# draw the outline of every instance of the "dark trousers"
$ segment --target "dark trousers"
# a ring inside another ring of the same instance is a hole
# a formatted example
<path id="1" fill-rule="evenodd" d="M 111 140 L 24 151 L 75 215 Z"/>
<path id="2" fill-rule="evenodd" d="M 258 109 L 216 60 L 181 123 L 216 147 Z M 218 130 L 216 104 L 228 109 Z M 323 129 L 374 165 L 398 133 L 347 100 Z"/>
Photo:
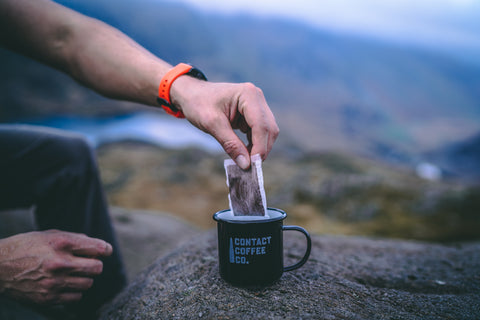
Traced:
<path id="1" fill-rule="evenodd" d="M 94 280 L 94 285 L 87 291 L 78 307 L 82 310 L 93 310 L 111 298 L 126 285 L 125 272 L 104 196 L 93 151 L 82 137 L 58 130 L 30 126 L 0 125 L 0 209 L 17 208 L 35 206 L 35 217 L 39 230 L 55 229 L 86 234 L 91 237 L 103 239 L 113 245 L 113 253 L 110 257 L 103 259 L 103 273 Z"/>

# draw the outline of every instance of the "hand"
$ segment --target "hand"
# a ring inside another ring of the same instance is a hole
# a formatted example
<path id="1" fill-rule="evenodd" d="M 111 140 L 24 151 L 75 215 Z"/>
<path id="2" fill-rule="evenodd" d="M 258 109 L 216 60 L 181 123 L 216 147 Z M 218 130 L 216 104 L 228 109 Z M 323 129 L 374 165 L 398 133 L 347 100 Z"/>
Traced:
<path id="1" fill-rule="evenodd" d="M 0 240 L 0 292 L 15 299 L 42 304 L 56 304 L 72 302 L 80 300 L 83 292 L 92 286 L 94 277 L 102 272 L 103 264 L 98 258 L 111 255 L 112 251 L 111 245 L 102 240 L 91 238 L 81 234 L 50 230 L 48 231 L 24 233 Z"/>
<path id="2" fill-rule="evenodd" d="M 266 102 L 262 91 L 250 83 L 237 84 L 229 83 L 215 83 L 202 81 L 188 76 L 181 76 L 173 84 L 171 90 L 172 102 L 183 111 L 184 115 L 193 125 L 215 137 L 227 153 L 241 168 L 246 169 L 250 166 L 250 155 L 260 154 L 262 159 L 266 159 L 279 133 L 279 130 L 274 117 Z M 235 133 L 232 129 L 237 129 L 246 134 L 249 143 L 247 147 Z"/>

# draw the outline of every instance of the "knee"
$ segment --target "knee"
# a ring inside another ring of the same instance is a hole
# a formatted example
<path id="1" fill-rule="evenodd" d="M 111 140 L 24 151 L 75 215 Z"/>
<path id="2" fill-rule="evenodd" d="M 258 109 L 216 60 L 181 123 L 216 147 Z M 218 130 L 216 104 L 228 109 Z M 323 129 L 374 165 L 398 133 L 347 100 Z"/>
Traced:
<path id="1" fill-rule="evenodd" d="M 72 170 L 78 173 L 86 173 L 86 171 L 91 171 L 91 169 L 96 168 L 96 164 L 93 149 L 88 143 L 86 139 L 78 135 L 68 135 L 55 139 L 53 145 L 56 150 L 56 154 L 59 155 L 61 161 L 64 166 L 68 166 Z"/>

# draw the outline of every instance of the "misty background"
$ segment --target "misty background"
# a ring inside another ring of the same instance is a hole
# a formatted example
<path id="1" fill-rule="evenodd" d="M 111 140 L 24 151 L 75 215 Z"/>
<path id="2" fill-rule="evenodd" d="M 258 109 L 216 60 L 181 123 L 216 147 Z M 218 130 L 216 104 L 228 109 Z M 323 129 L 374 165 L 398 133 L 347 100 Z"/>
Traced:
<path id="1" fill-rule="evenodd" d="M 295 209 L 305 217 L 337 220 L 349 221 L 360 219 L 362 223 L 380 217 L 387 223 L 392 215 L 405 214 L 415 220 L 402 224 L 407 231 L 413 224 L 433 220 L 445 225 L 453 215 L 473 229 L 467 238 L 478 237 L 472 227 L 479 224 L 478 183 L 480 179 L 480 30 L 480 3 L 472 0 L 415 1 L 411 0 L 369 1 L 231 1 L 91 0 L 79 1 L 66 0 L 57 2 L 116 27 L 169 63 L 189 62 L 202 70 L 210 81 L 253 82 L 262 89 L 282 131 L 267 166 L 266 181 L 288 167 L 301 166 L 288 182 L 271 179 L 273 186 L 267 186 L 274 203 Z M 222 157 L 222 151 L 212 138 L 191 127 L 187 122 L 169 117 L 160 110 L 134 104 L 106 99 L 80 86 L 67 76 L 33 61 L 1 49 L 0 121 L 6 123 L 26 123 L 51 126 L 82 132 L 96 148 L 121 141 L 138 141 L 169 150 L 179 149 L 193 167 L 209 157 Z M 124 203 L 132 192 L 124 181 L 134 176 L 131 161 L 122 166 L 101 161 L 110 198 L 117 205 L 148 206 L 153 200 L 136 198 Z M 455 239 L 465 232 L 463 223 L 449 237 L 421 237 L 423 230 L 393 235 L 431 239 Z M 161 207 L 174 211 L 190 211 L 162 203 Z M 223 175 L 214 165 L 211 174 Z M 338 227 L 339 232 L 347 233 L 352 230 Z M 346 198 L 359 200 L 347 205 Z M 178 177 L 168 182 L 179 184 Z M 106 154 L 103 159 L 117 160 Z M 218 198 L 226 191 L 219 188 Z M 185 148 L 195 148 L 195 155 Z M 183 177 L 192 184 L 192 177 Z M 441 220 L 435 213 L 441 212 Z"/>

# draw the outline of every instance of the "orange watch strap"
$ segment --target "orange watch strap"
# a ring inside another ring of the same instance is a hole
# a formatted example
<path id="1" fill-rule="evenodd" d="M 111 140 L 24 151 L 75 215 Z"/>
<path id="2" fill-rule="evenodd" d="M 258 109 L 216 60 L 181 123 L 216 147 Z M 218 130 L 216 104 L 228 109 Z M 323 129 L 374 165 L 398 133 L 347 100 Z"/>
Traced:
<path id="1" fill-rule="evenodd" d="M 170 90 L 173 83 L 178 77 L 187 73 L 192 69 L 192 66 L 184 63 L 179 63 L 174 67 L 167 72 L 162 78 L 159 86 L 158 95 L 159 101 L 162 107 L 167 113 L 178 118 L 185 118 L 184 113 L 171 105 L 170 94 Z"/>

